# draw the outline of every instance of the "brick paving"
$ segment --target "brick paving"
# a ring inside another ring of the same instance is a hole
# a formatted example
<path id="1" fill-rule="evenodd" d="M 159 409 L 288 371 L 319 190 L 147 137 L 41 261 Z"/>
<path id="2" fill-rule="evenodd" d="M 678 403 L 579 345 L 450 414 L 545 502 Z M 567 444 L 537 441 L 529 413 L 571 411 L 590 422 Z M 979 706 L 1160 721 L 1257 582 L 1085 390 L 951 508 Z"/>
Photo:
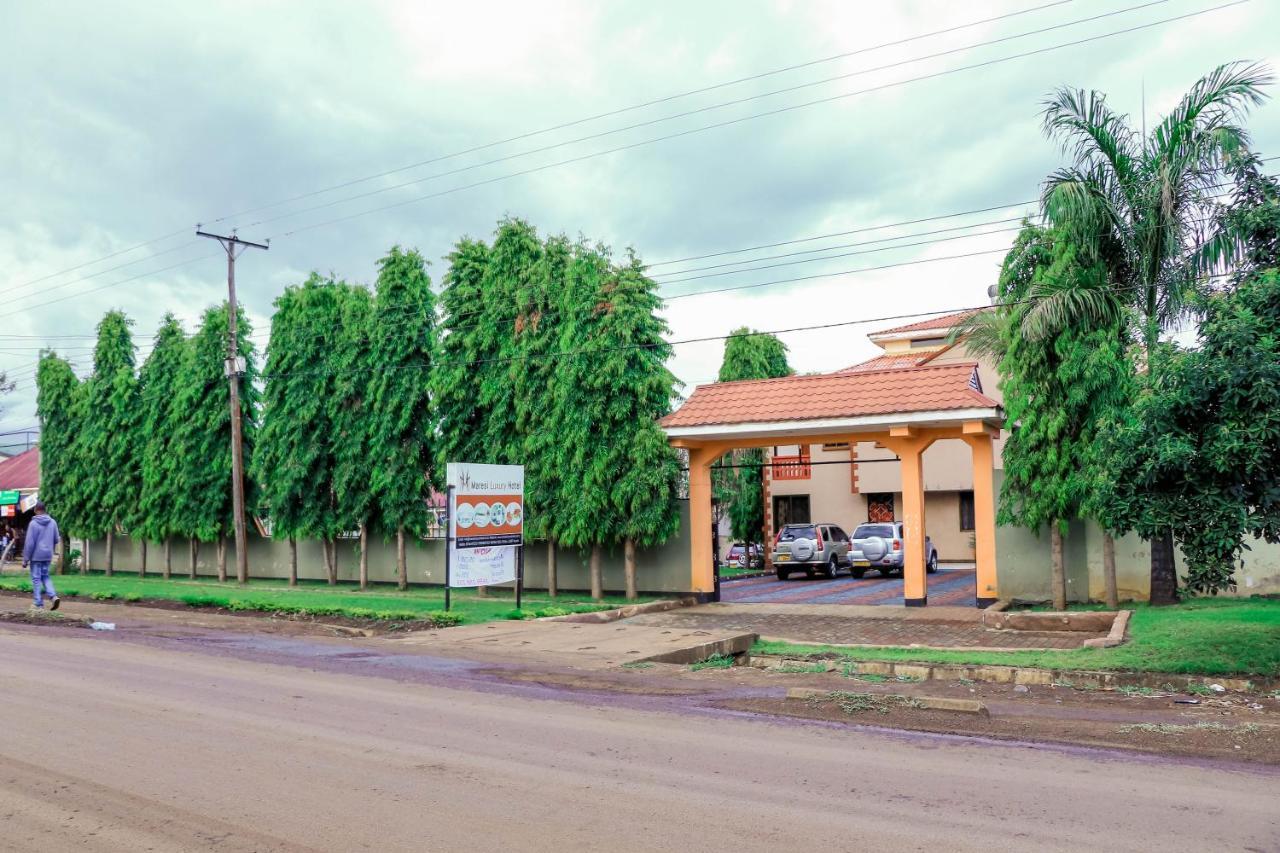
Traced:
<path id="1" fill-rule="evenodd" d="M 765 638 L 844 645 L 916 646 L 929 648 L 1078 649 L 1086 639 L 1106 635 L 1081 632 L 1038 632 L 986 629 L 976 617 L 978 610 L 936 609 L 934 617 L 925 617 L 922 610 L 892 611 L 886 608 L 873 615 L 864 612 L 873 608 L 817 607 L 801 604 L 792 605 L 710 604 L 658 613 L 642 614 L 624 621 L 630 624 L 685 630 L 737 630 L 754 632 Z"/>
<path id="2" fill-rule="evenodd" d="M 843 573 L 834 579 L 820 577 L 809 579 L 800 575 L 783 582 L 772 576 L 723 581 L 721 589 L 721 601 L 732 603 L 793 603 L 861 605 L 866 604 L 903 605 L 903 579 L 897 575 L 886 578 L 874 573 L 860 580 Z M 972 568 L 942 569 L 928 576 L 928 605 L 976 606 L 976 573 Z"/>

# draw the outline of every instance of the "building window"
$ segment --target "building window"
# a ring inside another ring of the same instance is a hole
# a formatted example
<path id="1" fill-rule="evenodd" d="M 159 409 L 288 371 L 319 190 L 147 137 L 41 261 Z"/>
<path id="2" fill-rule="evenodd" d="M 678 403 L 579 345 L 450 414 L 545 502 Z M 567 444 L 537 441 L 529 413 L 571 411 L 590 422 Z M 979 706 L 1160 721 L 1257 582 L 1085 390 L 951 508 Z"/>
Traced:
<path id="1" fill-rule="evenodd" d="M 959 492 L 959 527 L 961 531 L 973 531 L 975 528 L 975 512 L 974 493 L 970 491 Z"/>
<path id="2" fill-rule="evenodd" d="M 836 442 L 834 443 L 824 443 L 822 446 L 822 450 L 827 452 L 847 450 L 849 449 L 849 442 Z"/>
<path id="3" fill-rule="evenodd" d="M 894 497 L 893 493 L 867 493 L 868 520 L 872 523 L 889 523 L 895 521 Z"/>
<path id="4" fill-rule="evenodd" d="M 808 495 L 775 495 L 773 501 L 774 531 L 779 530 L 787 524 L 810 523 L 810 499 Z"/>

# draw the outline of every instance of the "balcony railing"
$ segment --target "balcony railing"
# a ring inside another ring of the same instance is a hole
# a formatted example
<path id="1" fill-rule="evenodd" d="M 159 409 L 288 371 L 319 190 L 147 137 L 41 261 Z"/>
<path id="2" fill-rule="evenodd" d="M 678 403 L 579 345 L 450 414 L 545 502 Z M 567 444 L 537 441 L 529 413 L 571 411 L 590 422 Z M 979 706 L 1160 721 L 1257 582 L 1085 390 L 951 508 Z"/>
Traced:
<path id="1" fill-rule="evenodd" d="M 811 475 L 810 456 L 774 456 L 771 460 L 773 464 L 772 471 L 773 480 L 801 480 L 810 479 Z"/>

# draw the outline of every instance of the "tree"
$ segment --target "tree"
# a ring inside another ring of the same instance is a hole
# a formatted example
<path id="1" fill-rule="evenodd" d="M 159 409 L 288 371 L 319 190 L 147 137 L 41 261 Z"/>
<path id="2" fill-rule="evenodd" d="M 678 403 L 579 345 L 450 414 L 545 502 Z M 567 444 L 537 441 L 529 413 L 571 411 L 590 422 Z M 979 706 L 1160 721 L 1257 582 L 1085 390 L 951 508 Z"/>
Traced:
<path id="1" fill-rule="evenodd" d="M 728 514 L 733 538 L 749 544 L 762 540 L 764 531 L 764 516 L 762 470 L 764 452 L 758 449 L 735 450 L 726 457 L 730 467 L 714 471 L 714 490 L 718 502 Z M 793 371 L 788 363 L 786 346 L 775 336 L 742 327 L 733 331 L 726 341 L 724 355 L 718 376 L 719 382 L 776 378 L 792 375 Z"/>
<path id="2" fill-rule="evenodd" d="M 375 418 L 368 408 L 371 375 L 384 367 L 371 362 L 371 339 L 373 335 L 373 302 L 371 293 L 363 287 L 347 286 L 336 291 L 339 301 L 339 317 L 335 341 L 329 352 L 326 367 L 330 372 L 333 389 L 328 416 L 332 426 L 333 451 L 331 537 L 353 529 L 359 531 L 360 551 L 358 576 L 361 590 L 368 588 L 368 543 L 370 515 L 376 508 L 370 483 L 370 449 Z"/>
<path id="3" fill-rule="evenodd" d="M 67 535 L 62 538 L 60 573 L 68 570 L 68 536 L 81 535 L 84 520 L 79 467 L 84 457 L 77 445 L 81 431 L 77 422 L 81 385 L 68 362 L 51 351 L 41 353 L 37 371 L 37 413 L 41 426 L 40 454 L 41 498 Z"/>
<path id="4" fill-rule="evenodd" d="M 262 424 L 250 469 L 261 490 L 261 503 L 270 517 L 272 537 L 287 539 L 291 547 L 290 586 L 297 583 L 297 537 L 324 537 L 326 567 L 330 584 L 336 583 L 336 553 L 331 550 L 333 454 L 330 401 L 334 395 L 333 374 L 328 361 L 340 322 L 340 302 L 336 292 L 342 285 L 313 273 L 303 284 L 289 287 L 276 301 L 267 353 Z"/>
<path id="5" fill-rule="evenodd" d="M 611 264 L 607 249 L 578 245 L 566 272 L 559 370 L 557 374 L 554 431 L 561 445 L 562 477 L 558 516 L 561 539 L 569 547 L 589 548 L 592 596 L 603 597 L 602 548 L 622 541 L 627 559 L 628 594 L 635 593 L 634 544 L 664 541 L 679 523 L 674 500 L 678 467 L 656 421 L 669 410 L 675 395 L 675 379 L 664 365 L 671 349 L 664 336 L 668 328 L 657 312 L 661 304 L 654 283 L 644 275 L 638 260 L 632 254 L 620 269 Z"/>
<path id="6" fill-rule="evenodd" d="M 142 443 L 141 454 L 141 517 L 138 527 L 141 538 L 164 543 L 164 578 L 169 579 L 171 572 L 171 536 L 181 533 L 179 510 L 183 497 L 182 482 L 183 471 L 177 437 L 187 414 L 178 403 L 184 366 L 189 347 L 183 328 L 172 313 L 167 313 L 157 331 L 151 352 L 140 370 Z"/>
<path id="7" fill-rule="evenodd" d="M 436 430 L 429 381 L 437 348 L 435 299 L 423 257 L 415 250 L 406 252 L 395 246 L 379 263 L 372 336 L 372 361 L 377 367 L 371 378 L 369 413 L 371 417 L 369 488 L 384 533 L 394 531 L 397 544 L 397 577 L 400 590 L 408 587 L 405 534 L 421 537 L 427 534 L 431 519 L 427 503 L 433 484 L 439 486 L 438 468 L 433 457 L 433 441 Z"/>
<path id="8" fill-rule="evenodd" d="M 483 358 L 492 358 L 494 354 L 486 349 L 477 319 L 484 311 L 486 295 L 481 285 L 490 249 L 482 242 L 463 237 L 448 257 L 449 263 L 440 300 L 442 309 L 439 360 L 431 373 L 431 386 L 439 423 L 439 438 L 436 450 L 437 469 L 442 470 L 448 461 L 466 461 L 484 458 L 482 433 L 485 412 L 477 403 L 476 386 L 471 373 L 473 366 Z"/>
<path id="9" fill-rule="evenodd" d="M 87 386 L 85 427 L 89 436 L 84 448 L 87 455 L 85 492 L 86 536 L 106 535 L 106 574 L 114 572 L 114 533 L 137 520 L 140 494 L 139 407 L 138 381 L 135 372 L 135 350 L 130 330 L 132 323 L 121 311 L 109 311 L 99 324 L 94 356 L 94 369 Z"/>
<path id="10" fill-rule="evenodd" d="M 180 522 L 176 525 L 198 542 L 216 542 L 218 581 L 226 581 L 226 539 L 235 522 L 231 488 L 232 471 L 230 393 L 225 372 L 229 332 L 227 305 L 206 309 L 199 329 L 193 338 L 178 380 L 179 389 L 175 401 L 180 422 L 174 442 L 181 461 Z M 237 347 L 245 361 L 240 400 L 244 456 L 251 462 L 257 434 L 257 413 L 260 408 L 255 353 L 249 321 L 240 307 L 237 322 Z M 253 477 L 245 478 L 245 507 L 255 507 L 257 500 Z"/>
<path id="11" fill-rule="evenodd" d="M 1159 333 L 1188 313 L 1204 270 L 1228 258 L 1232 242 L 1215 228 L 1213 193 L 1222 181 L 1224 162 L 1248 147 L 1248 134 L 1238 123 L 1247 109 L 1263 100 L 1262 89 L 1272 78 L 1263 66 L 1235 63 L 1219 67 L 1198 81 L 1168 116 L 1164 117 L 1145 139 L 1127 125 L 1127 119 L 1111 110 L 1103 93 L 1063 88 L 1052 95 L 1044 111 L 1045 132 L 1060 141 L 1073 162 L 1052 174 L 1044 186 L 1043 205 L 1047 219 L 1084 254 L 1085 263 L 1102 262 L 1114 287 L 1129 296 L 1141 320 L 1141 336 L 1150 377 L 1156 375 Z M 1172 529 L 1151 529 L 1151 603 L 1166 604 L 1177 600 Z"/>

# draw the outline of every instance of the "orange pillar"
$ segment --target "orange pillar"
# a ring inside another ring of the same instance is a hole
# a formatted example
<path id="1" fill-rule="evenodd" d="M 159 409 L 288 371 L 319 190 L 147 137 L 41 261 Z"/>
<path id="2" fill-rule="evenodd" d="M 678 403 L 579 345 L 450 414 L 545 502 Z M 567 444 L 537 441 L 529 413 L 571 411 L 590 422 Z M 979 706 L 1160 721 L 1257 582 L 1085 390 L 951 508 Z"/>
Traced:
<path id="1" fill-rule="evenodd" d="M 689 499 L 691 574 L 690 591 L 699 594 L 709 594 L 714 592 L 714 579 L 712 526 L 713 522 L 712 501 L 711 466 L 724 451 L 717 449 L 698 447 L 689 449 Z"/>
<path id="2" fill-rule="evenodd" d="M 998 600 L 998 589 L 995 534 L 996 529 L 995 514 L 993 442 L 989 432 L 978 434 L 966 434 L 964 438 L 971 448 L 973 473 L 974 494 L 976 561 L 976 587 L 977 605 L 984 608 Z"/>
<path id="3" fill-rule="evenodd" d="M 905 537 L 903 574 L 904 582 L 903 592 L 905 606 L 925 606 L 927 602 L 927 580 L 925 562 L 925 515 L 923 473 L 923 445 L 917 441 L 904 441 L 893 445 L 901 460 L 901 471 Z"/>

